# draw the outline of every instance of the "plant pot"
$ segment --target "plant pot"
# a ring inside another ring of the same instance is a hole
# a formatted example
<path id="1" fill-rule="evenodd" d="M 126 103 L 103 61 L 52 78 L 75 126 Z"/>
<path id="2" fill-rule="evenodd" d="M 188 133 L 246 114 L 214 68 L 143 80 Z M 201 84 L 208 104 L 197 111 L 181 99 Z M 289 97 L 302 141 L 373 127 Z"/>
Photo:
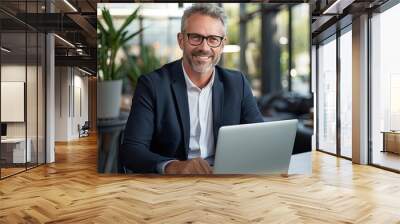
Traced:
<path id="1" fill-rule="evenodd" d="M 112 80 L 110 81 L 99 81 L 97 84 L 97 115 L 98 119 L 105 119 L 118 118 L 120 113 L 120 107 L 122 87 L 122 80 Z"/>

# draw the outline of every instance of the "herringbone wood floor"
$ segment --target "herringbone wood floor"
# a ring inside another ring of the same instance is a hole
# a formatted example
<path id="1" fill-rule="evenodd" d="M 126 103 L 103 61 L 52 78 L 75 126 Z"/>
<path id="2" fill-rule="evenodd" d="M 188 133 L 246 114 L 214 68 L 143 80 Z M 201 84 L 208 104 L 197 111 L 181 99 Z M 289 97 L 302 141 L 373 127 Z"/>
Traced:
<path id="1" fill-rule="evenodd" d="M 56 145 L 56 163 L 40 167 L 7 179 L 0 181 L 0 223 L 172 223 L 374 223 L 400 223 L 400 175 L 375 168 L 366 166 L 352 165 L 350 161 L 336 158 L 316 151 L 313 156 L 313 176 L 296 175 L 288 177 L 272 176 L 176 177 L 99 175 L 96 171 L 96 142 L 93 136 L 79 141 Z"/>

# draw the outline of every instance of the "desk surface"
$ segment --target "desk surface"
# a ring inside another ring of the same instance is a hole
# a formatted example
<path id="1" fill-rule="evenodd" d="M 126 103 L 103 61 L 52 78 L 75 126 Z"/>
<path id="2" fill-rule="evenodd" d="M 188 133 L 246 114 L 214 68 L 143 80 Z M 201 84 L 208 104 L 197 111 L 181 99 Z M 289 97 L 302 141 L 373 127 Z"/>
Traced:
<path id="1" fill-rule="evenodd" d="M 381 133 L 388 134 L 400 134 L 400 131 L 381 131 Z"/>
<path id="2" fill-rule="evenodd" d="M 2 143 L 17 143 L 24 142 L 25 140 L 25 138 L 8 138 L 8 137 L 4 139 L 2 137 L 1 142 Z M 28 138 L 27 141 L 30 141 L 30 138 Z"/>
<path id="3" fill-rule="evenodd" d="M 18 138 L 6 137 L 8 138 L 3 138 L 1 139 L 1 143 L 16 143 L 25 142 L 25 138 Z M 27 138 L 26 141 L 31 141 L 31 139 L 29 138 Z"/>

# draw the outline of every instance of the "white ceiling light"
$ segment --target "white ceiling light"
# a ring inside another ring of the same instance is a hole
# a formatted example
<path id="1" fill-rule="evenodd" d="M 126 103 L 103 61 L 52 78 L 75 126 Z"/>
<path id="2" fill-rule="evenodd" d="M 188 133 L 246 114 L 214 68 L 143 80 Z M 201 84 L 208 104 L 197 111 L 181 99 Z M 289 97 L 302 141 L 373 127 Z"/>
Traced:
<path id="1" fill-rule="evenodd" d="M 67 4 L 73 11 L 78 12 L 78 10 L 69 2 L 67 1 L 69 0 L 64 0 L 65 4 Z"/>
<path id="2" fill-rule="evenodd" d="M 53 35 L 58 38 L 58 39 L 62 41 L 66 44 L 73 48 L 75 48 L 75 45 L 74 45 L 70 42 L 60 36 L 56 34 Z"/>
<path id="3" fill-rule="evenodd" d="M 78 67 L 78 71 L 79 70 L 84 73 L 88 75 L 93 75 L 91 73 L 85 70 Z"/>
<path id="4" fill-rule="evenodd" d="M 322 14 L 342 14 L 344 9 L 354 2 L 356 0 L 337 0 L 327 8 Z"/>
<path id="5" fill-rule="evenodd" d="M 7 53 L 10 53 L 12 51 L 6 48 L 2 47 L 0 48 L 2 52 L 3 51 Z"/>

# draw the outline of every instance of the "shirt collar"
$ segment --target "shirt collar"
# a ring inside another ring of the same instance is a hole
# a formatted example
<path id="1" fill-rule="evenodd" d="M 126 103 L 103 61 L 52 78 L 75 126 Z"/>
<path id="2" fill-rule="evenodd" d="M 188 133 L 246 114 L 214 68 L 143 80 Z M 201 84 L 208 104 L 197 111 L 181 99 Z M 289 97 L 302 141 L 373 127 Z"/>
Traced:
<path id="1" fill-rule="evenodd" d="M 182 62 L 182 68 L 186 84 L 186 85 L 188 89 L 195 89 L 201 91 L 202 89 L 201 89 L 194 84 L 190 79 L 187 74 L 183 65 L 183 60 Z M 215 67 L 214 67 L 211 78 L 207 84 L 203 89 L 207 89 L 211 88 L 213 86 L 215 73 Z"/>

